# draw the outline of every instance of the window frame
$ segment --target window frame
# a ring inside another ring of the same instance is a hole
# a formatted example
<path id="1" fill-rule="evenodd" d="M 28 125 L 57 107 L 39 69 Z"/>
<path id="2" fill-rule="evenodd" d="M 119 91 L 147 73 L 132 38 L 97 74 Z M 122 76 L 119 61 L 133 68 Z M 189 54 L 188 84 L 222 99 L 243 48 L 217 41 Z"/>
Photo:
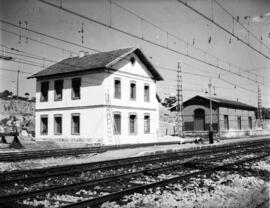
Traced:
<path id="1" fill-rule="evenodd" d="M 114 112 L 113 115 L 113 122 L 114 126 L 113 127 L 113 131 L 114 135 L 121 135 L 122 125 L 122 119 L 121 112 Z M 120 119 L 119 122 L 120 120 L 119 124 L 120 122 L 119 128 L 117 132 L 116 131 L 117 123 L 115 122 L 116 120 L 115 121 L 115 116 L 119 116 Z"/>
<path id="2" fill-rule="evenodd" d="M 114 81 L 114 98 L 117 99 L 121 99 L 121 84 L 122 86 L 121 79 L 119 78 L 115 78 Z M 119 88 L 119 92 L 117 95 L 116 91 L 117 93 L 116 87 L 116 83 L 118 80 L 120 84 Z"/>
<path id="3" fill-rule="evenodd" d="M 80 122 L 81 124 L 80 120 L 81 118 L 80 117 L 80 113 L 72 113 L 71 116 L 71 135 L 80 135 L 81 129 L 81 125 Z M 75 130 L 74 127 L 74 122 L 73 117 L 79 117 L 79 121 L 78 119 L 79 123 L 78 132 L 73 131 Z"/>
<path id="4" fill-rule="evenodd" d="M 48 102 L 49 98 L 49 92 L 50 82 L 48 81 L 41 81 L 40 84 L 40 102 Z M 46 84 L 47 84 L 47 94 L 46 99 L 44 99 L 43 92 L 43 85 Z"/>
<path id="5" fill-rule="evenodd" d="M 73 100 L 77 100 L 81 99 L 81 84 L 82 80 L 81 82 L 81 77 L 75 77 L 77 78 L 72 78 L 71 81 L 71 92 L 72 90 L 71 95 L 71 99 Z M 75 96 L 74 85 L 73 83 L 77 81 L 79 81 L 79 93 L 78 91 L 79 96 L 77 96 L 79 97 Z"/>
<path id="6" fill-rule="evenodd" d="M 144 116 L 144 133 L 146 134 L 150 134 L 151 132 L 151 118 L 149 113 L 145 113 Z M 147 125 L 146 127 L 145 123 L 146 125 L 145 120 L 146 122 L 145 118 L 148 117 L 147 121 Z M 148 127 L 147 129 L 145 128 Z"/>
<path id="7" fill-rule="evenodd" d="M 227 115 L 223 115 L 224 123 L 224 130 L 229 130 L 229 115 L 225 114 Z"/>
<path id="8" fill-rule="evenodd" d="M 144 84 L 144 102 L 150 102 L 150 85 L 149 84 Z M 146 94 L 145 87 L 148 87 L 148 94 Z M 147 97 L 146 96 L 147 95 Z M 146 99 L 146 98 L 148 98 Z"/>
<path id="9" fill-rule="evenodd" d="M 242 125 L 241 116 L 237 116 L 237 124 L 238 130 L 241 130 L 242 129 Z"/>
<path id="10" fill-rule="evenodd" d="M 48 119 L 48 115 L 40 115 L 40 135 L 48 135 Z M 45 134 L 43 131 L 44 127 L 43 129 L 44 125 L 44 124 L 42 120 L 44 118 L 46 118 L 47 119 L 46 126 L 46 130 Z"/>
<path id="11" fill-rule="evenodd" d="M 63 92 L 64 84 L 64 80 L 55 80 L 54 83 L 54 101 L 62 101 L 63 99 Z M 60 83 L 62 83 L 61 94 L 61 98 L 57 98 L 57 93 L 56 86 L 57 82 Z"/>
<path id="12" fill-rule="evenodd" d="M 62 114 L 55 114 L 54 117 L 54 135 L 62 135 L 63 131 L 63 120 L 62 116 L 63 118 Z M 56 123 L 57 125 L 56 118 L 61 118 L 61 121 L 60 132 L 57 132 L 57 128 Z"/>
<path id="13" fill-rule="evenodd" d="M 137 113 L 129 113 L 129 118 L 128 116 L 129 122 L 128 120 L 129 135 L 137 135 L 138 133 L 138 128 L 137 130 L 138 126 L 137 121 L 138 123 L 137 119 L 138 121 Z M 135 116 L 134 123 L 134 132 L 131 132 L 131 118 L 130 120 L 131 116 Z"/>
<path id="14" fill-rule="evenodd" d="M 130 100 L 135 101 L 136 101 L 137 93 L 137 88 L 136 90 L 137 86 L 136 81 L 130 81 L 130 87 L 129 85 L 130 93 Z M 133 95 L 134 93 L 134 97 L 131 96 L 133 91 L 133 88 L 134 90 L 134 91 Z M 133 87 L 132 89 L 132 85 L 134 85 L 134 88 Z"/>
<path id="15" fill-rule="evenodd" d="M 252 117 L 250 116 L 248 116 L 248 123 L 249 129 L 252 129 L 253 128 L 252 121 Z"/>

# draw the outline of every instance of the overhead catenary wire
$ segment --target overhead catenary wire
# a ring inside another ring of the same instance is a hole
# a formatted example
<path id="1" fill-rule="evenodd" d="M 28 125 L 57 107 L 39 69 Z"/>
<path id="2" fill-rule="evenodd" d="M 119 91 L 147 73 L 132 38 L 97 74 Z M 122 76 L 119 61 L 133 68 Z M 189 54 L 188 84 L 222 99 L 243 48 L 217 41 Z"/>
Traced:
<path id="1" fill-rule="evenodd" d="M 249 40 L 248 43 L 242 39 L 233 32 L 229 31 L 229 30 L 222 26 L 213 19 L 210 18 L 198 10 L 191 6 L 186 2 L 184 2 L 181 0 L 175 0 L 178 2 L 184 5 L 188 8 L 190 9 L 210 22 L 230 35 L 234 37 L 248 47 L 257 53 L 263 56 L 269 60 L 270 60 L 270 57 L 267 55 L 263 53 L 254 47 L 250 44 L 249 45 Z M 254 34 L 245 28 L 247 31 L 248 37 L 249 39 L 249 34 Z M 236 17 L 232 16 L 233 19 L 236 19 L 234 18 Z M 270 50 L 268 47 L 266 48 L 269 50 Z M 238 22 L 239 24 L 239 21 L 235 21 Z M 235 22 L 234 20 L 233 22 Z"/>
<path id="2" fill-rule="evenodd" d="M 218 66 L 209 62 L 203 60 L 199 58 L 188 55 L 182 52 L 165 46 L 157 43 L 145 38 L 143 39 L 139 36 L 128 32 L 113 26 L 110 27 L 110 26 L 105 23 L 99 21 L 89 17 L 87 17 L 83 15 L 68 9 L 64 8 L 60 8 L 59 6 L 49 2 L 41 0 L 38 0 L 41 2 L 51 6 L 57 8 L 66 12 L 93 22 L 95 23 L 114 30 L 127 35 L 131 37 L 139 39 L 151 44 L 168 50 L 177 54 L 185 56 L 197 61 L 203 63 L 221 70 L 229 72 L 229 70 L 220 66 Z M 62 40 L 59 38 L 39 32 L 35 31 L 31 29 L 27 29 L 31 32 L 51 38 L 59 40 L 67 43 L 71 43 L 70 41 Z M 242 75 L 240 73 L 232 72 L 231 70 L 231 73 L 241 77 L 246 77 L 248 80 L 259 83 L 258 81 Z M 2 23 L 11 25 L 15 27 L 17 27 L 18 26 L 14 24 L 3 20 L 0 20 Z M 74 45 L 75 45 L 89 49 L 88 47 L 83 46 L 79 44 L 74 43 Z M 261 84 L 266 86 L 268 86 L 261 82 L 260 82 Z"/>

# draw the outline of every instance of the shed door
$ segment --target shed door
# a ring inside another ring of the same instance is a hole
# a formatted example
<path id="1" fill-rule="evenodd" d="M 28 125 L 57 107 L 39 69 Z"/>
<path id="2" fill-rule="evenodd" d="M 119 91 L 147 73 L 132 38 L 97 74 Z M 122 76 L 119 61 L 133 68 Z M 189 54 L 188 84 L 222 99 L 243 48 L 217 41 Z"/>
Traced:
<path id="1" fill-rule="evenodd" d="M 204 126 L 205 128 L 205 111 L 202 109 L 196 109 L 194 112 L 194 131 L 203 131 L 205 130 Z"/>

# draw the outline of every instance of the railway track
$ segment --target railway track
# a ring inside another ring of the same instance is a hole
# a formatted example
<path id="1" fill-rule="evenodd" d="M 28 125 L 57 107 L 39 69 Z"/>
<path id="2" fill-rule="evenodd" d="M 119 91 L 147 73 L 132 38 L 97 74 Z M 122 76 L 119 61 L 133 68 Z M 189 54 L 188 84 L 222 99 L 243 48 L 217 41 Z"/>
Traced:
<path id="1" fill-rule="evenodd" d="M 116 145 L 100 146 L 95 146 L 83 148 L 76 148 L 60 149 L 56 149 L 37 151 L 26 151 L 7 153 L 0 153 L 0 162 L 11 162 L 27 160 L 32 159 L 40 159 L 53 157 L 74 156 L 78 156 L 76 155 L 95 153 L 101 153 L 110 150 L 115 150 L 128 148 L 132 148 L 145 147 L 159 145 L 169 145 L 174 144 L 176 145 L 180 143 L 178 142 L 157 142 L 159 143 L 155 143 L 133 144 Z M 263 139 L 259 141 L 263 141 L 263 140 L 267 142 L 268 139 Z M 238 142 L 239 144 L 249 142 L 245 141 L 246 142 Z"/>
<path id="2" fill-rule="evenodd" d="M 120 174 L 82 182 L 62 186 L 47 188 L 26 193 L 22 193 L 5 196 L 0 196 L 0 201 L 8 207 L 15 207 L 18 205 L 10 204 L 8 203 L 12 201 L 21 201 L 33 197 L 40 199 L 45 199 L 51 201 L 55 200 L 59 194 L 64 193 L 74 197 L 74 201 L 81 200 L 81 202 L 74 203 L 58 200 L 60 207 L 78 207 L 95 206 L 106 201 L 119 199 L 124 195 L 142 191 L 146 189 L 165 185 L 172 182 L 181 180 L 185 178 L 193 177 L 199 174 L 203 174 L 205 172 L 214 171 L 226 167 L 234 166 L 231 164 L 227 164 L 220 166 L 207 167 L 207 170 L 200 170 L 196 167 L 189 167 L 190 161 L 185 162 L 180 162 L 173 164 L 168 164 L 164 166 L 149 168 L 128 173 Z M 269 155 L 269 145 L 263 148 L 257 143 L 257 151 L 255 148 L 230 154 L 219 155 L 208 159 L 208 162 L 227 159 L 228 157 L 238 159 L 237 156 L 254 153 L 258 154 L 259 156 L 254 157 L 243 160 L 237 161 L 233 165 L 243 163 L 246 161 L 250 161 L 264 157 Z M 157 177 L 161 174 L 168 173 L 169 170 L 170 178 L 161 179 Z M 139 184 L 144 182 L 146 176 L 146 179 L 153 178 L 154 182 L 147 184 Z M 206 161 L 205 157 L 194 161 L 196 164 L 201 161 Z M 25 205 L 20 204 L 19 207 L 23 207 Z M 49 192 L 52 197 L 48 197 Z M 53 192 L 57 196 L 51 195 Z"/>
<path id="3" fill-rule="evenodd" d="M 144 165 L 164 162 L 181 160 L 186 158 L 193 159 L 191 158 L 211 154 L 216 154 L 220 153 L 225 152 L 229 153 L 241 149 L 245 149 L 263 146 L 270 144 L 268 141 L 262 140 L 264 141 L 258 141 L 251 143 L 241 144 L 231 147 L 230 145 L 222 146 L 217 146 L 213 148 L 205 149 L 200 149 L 196 151 L 192 150 L 187 150 L 168 153 L 164 153 L 155 155 L 151 155 L 111 160 L 107 161 L 87 163 L 81 164 L 60 166 L 45 168 L 29 170 L 24 170 L 0 173 L 0 182 L 3 186 L 3 184 L 20 182 L 34 181 L 43 180 L 50 177 L 69 176 L 83 173 L 81 172 L 91 171 L 92 174 L 95 171 L 113 169 L 126 168 L 134 166 Z"/>

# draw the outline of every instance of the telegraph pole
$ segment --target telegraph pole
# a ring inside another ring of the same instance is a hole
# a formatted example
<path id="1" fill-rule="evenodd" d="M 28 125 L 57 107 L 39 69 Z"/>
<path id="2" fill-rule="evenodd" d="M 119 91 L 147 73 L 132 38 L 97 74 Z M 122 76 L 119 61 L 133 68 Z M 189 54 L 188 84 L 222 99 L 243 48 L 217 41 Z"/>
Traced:
<path id="1" fill-rule="evenodd" d="M 19 68 L 17 72 L 17 76 L 16 89 L 16 94 L 18 100 L 19 92 L 19 75 L 20 71 Z"/>
<path id="2" fill-rule="evenodd" d="M 182 76 L 180 62 L 178 62 L 177 73 L 177 126 L 178 136 L 184 136 L 183 113 L 183 97 L 182 80 Z"/>
<path id="3" fill-rule="evenodd" d="M 212 117 L 212 86 L 211 79 L 209 79 L 209 84 L 208 85 L 209 89 L 210 101 L 210 124 L 209 129 L 211 132 L 212 128 L 212 122 L 213 124 Z"/>

